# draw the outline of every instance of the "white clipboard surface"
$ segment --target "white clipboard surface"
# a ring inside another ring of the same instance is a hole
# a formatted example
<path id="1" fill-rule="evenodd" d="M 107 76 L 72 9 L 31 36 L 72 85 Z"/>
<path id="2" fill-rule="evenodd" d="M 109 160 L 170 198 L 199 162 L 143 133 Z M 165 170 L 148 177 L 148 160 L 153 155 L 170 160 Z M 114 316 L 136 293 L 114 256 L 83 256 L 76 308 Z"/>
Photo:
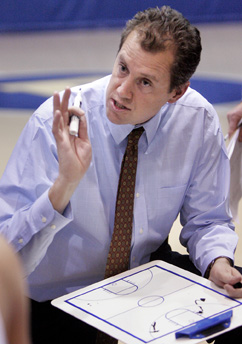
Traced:
<path id="1" fill-rule="evenodd" d="M 141 266 L 53 300 L 52 305 L 128 344 L 150 344 L 195 343 L 202 342 L 204 338 L 194 339 L 182 338 L 176 339 L 175 333 L 201 320 L 222 314 L 229 310 L 233 310 L 233 316 L 228 330 L 242 325 L 242 299 L 233 299 L 227 296 L 225 290 L 217 287 L 211 282 L 201 277 L 161 261 L 154 261 Z"/>

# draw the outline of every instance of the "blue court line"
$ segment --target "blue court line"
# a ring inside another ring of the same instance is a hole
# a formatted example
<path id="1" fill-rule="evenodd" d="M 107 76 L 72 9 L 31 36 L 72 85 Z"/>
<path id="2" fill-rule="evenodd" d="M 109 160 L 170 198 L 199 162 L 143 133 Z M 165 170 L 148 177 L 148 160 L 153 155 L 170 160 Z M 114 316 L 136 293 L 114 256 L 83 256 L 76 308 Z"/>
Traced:
<path id="1" fill-rule="evenodd" d="M 0 109 L 33 109 L 33 110 L 39 107 L 47 98 L 47 97 L 39 95 L 29 93 L 19 92 L 15 92 L 11 93 L 3 92 L 0 91 Z"/>
<path id="2" fill-rule="evenodd" d="M 0 109 L 30 109 L 34 110 L 35 109 L 44 102 L 48 98 L 40 93 L 40 94 L 25 92 L 21 92 L 21 84 L 24 83 L 36 81 L 42 81 L 59 80 L 81 78 L 100 78 L 106 75 L 110 74 L 110 72 L 98 71 L 96 72 L 79 72 L 67 73 L 31 75 L 24 75 L 12 76 L 0 78 Z M 2 90 L 2 86 L 6 83 L 20 83 L 19 92 L 6 92 Z"/>
<path id="3" fill-rule="evenodd" d="M 21 84 L 34 81 L 43 81 L 67 79 L 82 78 L 100 78 L 110 73 L 108 72 L 99 71 L 95 72 L 81 72 L 65 73 L 33 75 L 23 75 L 0 78 L 0 108 L 17 109 L 36 109 L 41 103 L 47 99 L 47 97 L 43 95 L 34 93 L 24 92 L 21 91 Z M 213 104 L 241 101 L 242 81 L 236 81 L 194 77 L 191 80 L 191 87 L 195 89 L 203 95 L 209 102 Z M 6 83 L 19 83 L 19 92 L 5 92 L 2 86 Z"/>

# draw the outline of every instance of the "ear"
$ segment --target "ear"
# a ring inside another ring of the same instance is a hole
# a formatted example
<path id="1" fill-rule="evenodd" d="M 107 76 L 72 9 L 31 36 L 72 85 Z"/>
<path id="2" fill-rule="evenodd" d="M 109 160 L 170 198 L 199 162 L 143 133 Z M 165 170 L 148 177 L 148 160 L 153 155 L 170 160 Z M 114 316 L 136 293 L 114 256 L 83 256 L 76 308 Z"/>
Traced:
<path id="1" fill-rule="evenodd" d="M 184 84 L 180 86 L 173 90 L 171 98 L 167 101 L 170 103 L 173 103 L 177 101 L 178 99 L 182 97 L 190 85 L 190 82 L 189 81 Z"/>

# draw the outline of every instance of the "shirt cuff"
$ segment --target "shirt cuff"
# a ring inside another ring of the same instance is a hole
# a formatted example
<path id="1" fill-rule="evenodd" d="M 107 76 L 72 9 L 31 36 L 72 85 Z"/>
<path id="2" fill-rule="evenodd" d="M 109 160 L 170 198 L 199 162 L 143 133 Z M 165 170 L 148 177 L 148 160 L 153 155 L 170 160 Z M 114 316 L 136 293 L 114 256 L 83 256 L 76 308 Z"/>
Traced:
<path id="1" fill-rule="evenodd" d="M 50 236 L 52 236 L 73 220 L 73 216 L 71 207 L 70 203 L 67 207 L 63 215 L 57 212 L 53 207 L 49 199 L 48 194 L 48 190 L 46 190 L 33 204 L 30 208 L 26 227 L 21 231 L 16 239 L 17 242 L 15 244 L 17 250 L 21 250 L 31 239 L 32 237 L 36 235 L 43 230 L 47 228 L 50 232 Z"/>

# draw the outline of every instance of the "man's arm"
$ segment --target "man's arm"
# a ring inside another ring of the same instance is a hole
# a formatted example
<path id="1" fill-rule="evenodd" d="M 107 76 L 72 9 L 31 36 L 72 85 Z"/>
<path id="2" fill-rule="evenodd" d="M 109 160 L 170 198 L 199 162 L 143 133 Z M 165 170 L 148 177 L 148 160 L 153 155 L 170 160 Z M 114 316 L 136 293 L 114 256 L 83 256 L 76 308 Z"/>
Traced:
<path id="1" fill-rule="evenodd" d="M 72 221 L 72 205 L 67 206 L 71 196 L 90 163 L 91 157 L 91 146 L 87 137 L 87 131 L 85 117 L 83 111 L 77 108 L 67 108 L 70 95 L 69 88 L 64 94 L 64 102 L 60 102 L 59 94 L 54 96 L 56 114 L 52 129 L 52 99 L 47 100 L 30 119 L 20 137 L 0 182 L 0 231 L 21 255 L 27 276 L 31 273 L 43 258 L 55 235 Z M 68 128 L 69 116 L 72 112 L 81 116 L 80 133 L 78 138 L 70 136 Z M 51 130 L 53 130 L 55 137 L 54 139 Z M 57 139 L 57 148 L 55 143 Z"/>
<path id="2" fill-rule="evenodd" d="M 203 139 L 197 165 L 189 188 L 187 192 L 181 215 L 181 221 L 184 227 L 181 235 L 182 243 L 188 247 L 190 256 L 195 265 L 201 272 L 204 275 L 210 263 L 215 260 L 210 272 L 210 279 L 219 286 L 226 288 L 229 283 L 229 292 L 233 295 L 240 295 L 240 290 L 231 290 L 232 286 L 241 279 L 240 273 L 230 265 L 229 260 L 233 261 L 238 238 L 235 232 L 229 211 L 229 190 L 230 168 L 229 161 L 225 147 L 223 137 L 216 114 L 212 107 L 206 115 L 203 130 Z M 218 259 L 218 257 L 228 257 Z"/>

